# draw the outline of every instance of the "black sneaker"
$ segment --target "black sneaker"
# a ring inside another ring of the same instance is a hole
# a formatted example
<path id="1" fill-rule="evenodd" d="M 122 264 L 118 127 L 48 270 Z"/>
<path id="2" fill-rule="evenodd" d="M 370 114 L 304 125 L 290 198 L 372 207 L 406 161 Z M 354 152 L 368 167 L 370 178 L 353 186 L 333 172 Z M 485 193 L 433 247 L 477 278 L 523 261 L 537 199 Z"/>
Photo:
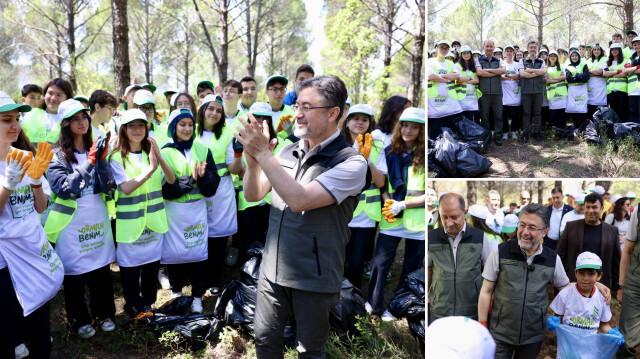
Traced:
<path id="1" fill-rule="evenodd" d="M 542 141 L 542 138 L 540 133 L 539 132 L 535 132 L 534 135 L 535 140 L 539 142 Z"/>
<path id="2" fill-rule="evenodd" d="M 527 143 L 529 140 L 529 133 L 523 133 L 523 134 L 520 139 L 520 142 L 525 143 Z"/>
<path id="3" fill-rule="evenodd" d="M 494 141 L 497 147 L 498 146 L 502 146 L 502 141 L 500 137 L 498 136 L 497 135 L 494 139 Z"/>

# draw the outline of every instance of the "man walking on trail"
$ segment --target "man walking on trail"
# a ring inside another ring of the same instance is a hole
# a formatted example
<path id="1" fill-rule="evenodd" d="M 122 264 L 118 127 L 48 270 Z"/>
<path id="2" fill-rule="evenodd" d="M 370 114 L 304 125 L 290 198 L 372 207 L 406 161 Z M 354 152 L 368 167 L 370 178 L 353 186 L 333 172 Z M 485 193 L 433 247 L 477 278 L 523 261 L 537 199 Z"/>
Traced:
<path id="1" fill-rule="evenodd" d="M 301 140 L 283 148 L 276 157 L 271 153 L 276 141 L 269 142 L 268 126 L 258 124 L 250 114 L 251 124 L 243 119 L 239 119 L 243 126 L 235 136 L 243 146 L 247 164 L 243 185 L 246 201 L 259 201 L 272 190 L 269 224 L 258 285 L 254 325 L 257 358 L 283 358 L 283 330 L 292 316 L 296 319 L 299 358 L 324 358 L 326 341 L 329 335 L 329 312 L 339 301 L 345 261 L 345 250 L 349 235 L 348 224 L 351 220 L 361 192 L 370 181 L 366 159 L 356 150 L 347 144 L 337 128 L 337 121 L 341 116 L 347 96 L 346 86 L 337 76 L 323 75 L 302 82 L 296 105 L 294 134 Z"/>
<path id="2" fill-rule="evenodd" d="M 476 59 L 476 73 L 479 78 L 479 88 L 483 95 L 479 100 L 479 104 L 482 118 L 481 122 L 483 126 L 491 131 L 490 120 L 493 116 L 493 132 L 495 144 L 502 147 L 502 112 L 503 108 L 502 99 L 503 94 L 502 92 L 501 75 L 506 73 L 506 68 L 504 62 L 500 59 L 494 56 L 494 42 L 491 40 L 485 40 L 483 46 L 485 54 Z"/>

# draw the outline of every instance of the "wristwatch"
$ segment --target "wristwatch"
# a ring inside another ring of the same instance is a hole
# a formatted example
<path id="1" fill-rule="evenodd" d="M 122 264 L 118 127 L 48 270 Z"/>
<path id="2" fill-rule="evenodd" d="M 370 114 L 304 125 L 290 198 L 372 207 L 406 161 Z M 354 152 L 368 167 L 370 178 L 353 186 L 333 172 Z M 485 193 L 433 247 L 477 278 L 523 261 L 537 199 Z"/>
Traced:
<path id="1" fill-rule="evenodd" d="M 622 284 L 618 283 L 618 287 L 621 289 L 624 289 L 624 284 Z"/>

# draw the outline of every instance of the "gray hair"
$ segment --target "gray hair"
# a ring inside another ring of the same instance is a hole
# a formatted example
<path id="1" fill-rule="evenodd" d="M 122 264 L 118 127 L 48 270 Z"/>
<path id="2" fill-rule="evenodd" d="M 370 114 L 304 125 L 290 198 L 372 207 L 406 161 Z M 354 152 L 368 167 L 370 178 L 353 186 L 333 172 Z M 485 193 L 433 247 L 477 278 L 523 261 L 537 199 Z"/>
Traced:
<path id="1" fill-rule="evenodd" d="M 490 42 L 495 45 L 494 41 L 490 39 L 485 39 L 483 42 L 483 47 L 485 46 L 487 42 Z"/>
<path id="2" fill-rule="evenodd" d="M 545 228 L 549 228 L 550 224 L 550 215 L 549 211 L 547 207 L 541 204 L 534 203 L 530 203 L 522 208 L 520 212 L 521 216 L 524 213 L 530 214 L 534 214 L 541 218 L 543 222 Z"/>
<path id="3" fill-rule="evenodd" d="M 309 87 L 316 89 L 323 101 L 325 106 L 338 107 L 340 110 L 339 114 L 336 120 L 341 118 L 344 111 L 344 107 L 348 96 L 346 87 L 343 81 L 339 77 L 332 75 L 322 75 L 310 78 L 300 83 L 300 91 Z"/>

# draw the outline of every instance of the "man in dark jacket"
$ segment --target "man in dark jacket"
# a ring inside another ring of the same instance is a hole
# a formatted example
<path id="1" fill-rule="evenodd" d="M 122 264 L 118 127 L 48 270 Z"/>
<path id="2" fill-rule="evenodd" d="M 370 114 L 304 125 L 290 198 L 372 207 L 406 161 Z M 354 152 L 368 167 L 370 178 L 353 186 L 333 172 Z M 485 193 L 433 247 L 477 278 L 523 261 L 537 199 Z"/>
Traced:
<path id="1" fill-rule="evenodd" d="M 483 45 L 485 54 L 476 59 L 476 73 L 479 78 L 479 88 L 483 95 L 479 100 L 479 104 L 482 118 L 481 122 L 482 126 L 490 130 L 490 118 L 493 117 L 494 122 L 493 130 L 495 143 L 498 147 L 502 145 L 502 113 L 503 109 L 502 100 L 502 92 L 501 75 L 506 73 L 506 69 L 503 61 L 493 55 L 494 51 L 494 44 L 492 40 L 485 40 Z"/>
<path id="2" fill-rule="evenodd" d="M 560 230 L 563 217 L 574 209 L 573 207 L 564 203 L 564 197 L 562 189 L 563 188 L 557 187 L 551 191 L 552 205 L 548 206 L 550 217 L 550 229 L 543 244 L 555 250 L 559 239 L 561 231 Z"/>
<path id="3" fill-rule="evenodd" d="M 541 130 L 541 113 L 544 89 L 545 87 L 544 76 L 546 73 L 546 66 L 544 61 L 536 56 L 538 52 L 538 43 L 534 40 L 530 40 L 528 46 L 529 56 L 521 60 L 522 65 L 519 71 L 521 81 L 522 93 L 522 112 L 523 134 L 521 138 L 521 142 L 528 142 L 532 119 L 534 128 L 534 138 L 538 141 L 542 140 L 540 132 Z"/>
<path id="4" fill-rule="evenodd" d="M 594 253 L 602 259 L 602 270 L 603 276 L 599 282 L 614 290 L 618 283 L 620 263 L 619 236 L 618 228 L 601 221 L 600 216 L 603 200 L 600 194 L 594 192 L 585 197 L 585 219 L 568 222 L 557 245 L 557 252 L 563 263 L 567 276 L 572 282 L 576 282 L 575 269 L 577 256 L 586 251 Z"/>

